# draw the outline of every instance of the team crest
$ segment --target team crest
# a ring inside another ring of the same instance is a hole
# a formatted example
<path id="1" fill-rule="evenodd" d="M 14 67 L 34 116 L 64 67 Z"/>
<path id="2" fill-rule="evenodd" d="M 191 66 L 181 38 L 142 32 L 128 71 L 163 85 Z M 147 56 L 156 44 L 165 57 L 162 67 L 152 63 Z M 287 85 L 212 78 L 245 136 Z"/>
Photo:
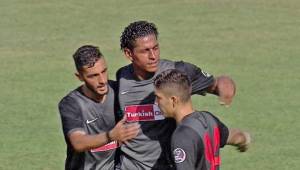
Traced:
<path id="1" fill-rule="evenodd" d="M 180 148 L 176 148 L 173 152 L 175 163 L 179 163 L 183 162 L 186 158 L 186 154 L 184 150 Z"/>

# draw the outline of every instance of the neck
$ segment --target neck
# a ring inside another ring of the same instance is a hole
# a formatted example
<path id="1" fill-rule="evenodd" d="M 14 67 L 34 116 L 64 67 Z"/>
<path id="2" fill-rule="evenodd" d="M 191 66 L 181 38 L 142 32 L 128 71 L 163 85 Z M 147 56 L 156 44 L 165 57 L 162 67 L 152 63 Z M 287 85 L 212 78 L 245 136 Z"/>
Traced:
<path id="1" fill-rule="evenodd" d="M 106 95 L 101 95 L 97 94 L 91 90 L 85 85 L 83 85 L 82 88 L 81 88 L 84 95 L 89 98 L 96 102 L 101 103 L 103 103 L 105 101 L 106 97 Z"/>
<path id="2" fill-rule="evenodd" d="M 182 121 L 184 117 L 194 112 L 195 110 L 193 108 L 192 103 L 193 102 L 189 101 L 186 103 L 181 103 L 178 107 L 178 108 L 175 113 L 175 119 L 178 125 L 181 121 Z"/>

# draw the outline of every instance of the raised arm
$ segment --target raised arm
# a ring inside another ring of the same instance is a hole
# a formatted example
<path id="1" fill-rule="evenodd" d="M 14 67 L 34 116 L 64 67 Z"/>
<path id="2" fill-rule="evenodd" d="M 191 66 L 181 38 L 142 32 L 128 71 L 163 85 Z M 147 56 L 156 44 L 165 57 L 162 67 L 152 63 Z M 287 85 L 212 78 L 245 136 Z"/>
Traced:
<path id="1" fill-rule="evenodd" d="M 175 63 L 175 68 L 183 72 L 188 75 L 192 83 L 192 94 L 196 94 L 205 95 L 206 93 L 210 93 L 219 96 L 219 100 L 221 105 L 229 106 L 232 102 L 234 95 L 235 97 L 236 87 L 234 81 L 228 76 L 221 76 L 215 77 L 207 73 L 202 70 L 197 66 L 186 62 L 181 61 Z"/>
<path id="2" fill-rule="evenodd" d="M 236 86 L 233 80 L 228 76 L 219 76 L 215 78 L 214 81 L 211 86 L 208 87 L 206 91 L 209 93 L 219 96 L 219 101 L 221 105 L 229 106 L 231 104 L 236 92 Z"/>

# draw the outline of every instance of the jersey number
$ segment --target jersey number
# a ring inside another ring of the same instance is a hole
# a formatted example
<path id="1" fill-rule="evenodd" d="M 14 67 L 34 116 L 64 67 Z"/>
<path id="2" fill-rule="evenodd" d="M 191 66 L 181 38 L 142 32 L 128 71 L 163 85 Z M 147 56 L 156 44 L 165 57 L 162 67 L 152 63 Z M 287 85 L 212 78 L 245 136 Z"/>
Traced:
<path id="1" fill-rule="evenodd" d="M 215 170 L 218 168 L 216 167 L 220 165 L 219 146 L 220 148 L 220 135 L 219 128 L 217 127 L 215 127 L 213 133 L 213 143 L 212 141 L 209 134 L 207 133 L 206 132 L 204 136 L 205 152 L 205 157 L 208 162 L 210 165 L 210 170 Z"/>

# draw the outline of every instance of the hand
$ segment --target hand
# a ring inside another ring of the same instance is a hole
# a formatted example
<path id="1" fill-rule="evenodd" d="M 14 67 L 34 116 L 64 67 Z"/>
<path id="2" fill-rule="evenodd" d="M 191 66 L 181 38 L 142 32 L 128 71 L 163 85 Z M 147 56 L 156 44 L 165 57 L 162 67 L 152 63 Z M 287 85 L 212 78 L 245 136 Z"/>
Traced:
<path id="1" fill-rule="evenodd" d="M 251 137 L 249 133 L 245 131 L 239 130 L 241 129 L 229 128 L 229 133 L 226 144 L 229 145 L 235 146 L 240 152 L 244 152 L 247 151 L 250 145 L 251 141 Z"/>
<path id="2" fill-rule="evenodd" d="M 244 142 L 237 145 L 237 149 L 241 152 L 243 152 L 247 151 L 251 142 L 251 137 L 249 133 L 247 132 L 243 132 L 243 135 L 245 139 Z"/>
<path id="3" fill-rule="evenodd" d="M 221 105 L 225 105 L 227 108 L 232 102 L 233 98 L 235 95 L 236 87 L 234 82 L 230 77 L 226 76 L 221 76 L 217 78 L 217 90 L 219 98 L 219 102 Z"/>
<path id="4" fill-rule="evenodd" d="M 137 123 L 126 123 L 126 117 L 124 116 L 122 120 L 118 122 L 115 126 L 109 133 L 109 135 L 112 140 L 116 140 L 120 142 L 124 142 L 133 138 L 136 137 L 140 129 L 140 125 Z"/>

